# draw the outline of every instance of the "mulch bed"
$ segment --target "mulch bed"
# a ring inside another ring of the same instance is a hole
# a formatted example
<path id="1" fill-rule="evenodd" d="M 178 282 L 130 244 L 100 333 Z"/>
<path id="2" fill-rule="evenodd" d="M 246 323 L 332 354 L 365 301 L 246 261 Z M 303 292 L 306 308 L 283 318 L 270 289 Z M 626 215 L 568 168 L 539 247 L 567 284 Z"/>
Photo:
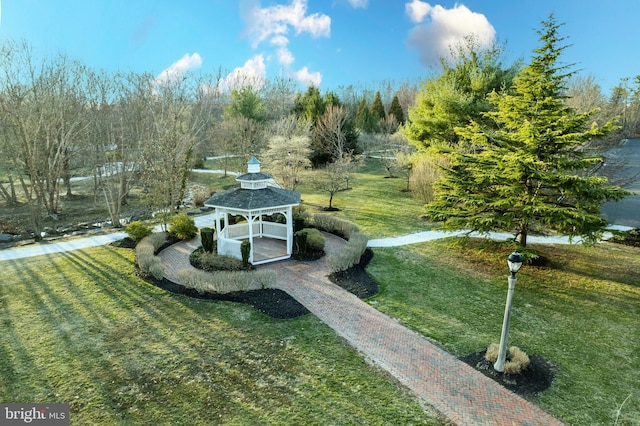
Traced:
<path id="1" fill-rule="evenodd" d="M 287 293 L 277 289 L 266 289 L 225 293 L 198 293 L 195 289 L 190 289 L 164 278 L 160 280 L 139 274 L 144 281 L 175 294 L 179 294 L 194 298 L 208 300 L 227 301 L 247 304 L 260 312 L 273 318 L 282 319 L 293 319 L 311 312 Z M 378 293 L 379 286 L 364 270 L 373 256 L 372 250 L 367 249 L 359 264 L 346 271 L 332 274 L 329 278 L 334 283 L 362 299 L 370 297 Z M 135 248 L 135 242 L 126 237 L 125 239 L 112 243 L 113 246 L 125 248 Z M 177 241 L 172 241 L 166 243 L 159 251 Z"/>
<path id="2" fill-rule="evenodd" d="M 513 375 L 498 372 L 493 368 L 493 364 L 485 359 L 486 350 L 473 353 L 461 358 L 461 360 L 486 376 L 490 378 L 519 395 L 524 397 L 533 396 L 550 387 L 556 372 L 556 367 L 543 358 L 536 356 L 530 356 L 530 364 L 526 370 L 519 374 Z"/>

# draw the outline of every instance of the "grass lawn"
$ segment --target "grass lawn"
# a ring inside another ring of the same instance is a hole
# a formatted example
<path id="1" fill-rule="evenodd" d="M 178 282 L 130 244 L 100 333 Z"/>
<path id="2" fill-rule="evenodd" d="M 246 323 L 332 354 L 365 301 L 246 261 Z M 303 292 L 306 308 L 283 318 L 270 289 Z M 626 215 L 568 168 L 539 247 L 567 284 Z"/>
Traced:
<path id="1" fill-rule="evenodd" d="M 334 197 L 333 206 L 339 208 L 338 212 L 330 213 L 358 224 L 362 232 L 366 233 L 372 238 L 377 238 L 401 235 L 430 229 L 432 225 L 422 219 L 423 205 L 415 200 L 410 193 L 401 191 L 406 187 L 406 178 L 384 178 L 385 172 L 380 162 L 375 159 L 367 159 L 364 165 L 358 172 L 353 174 L 349 185 L 351 189 L 339 192 Z M 329 194 L 317 191 L 313 185 L 313 174 L 324 173 L 320 171 L 314 171 L 303 178 L 303 184 L 296 189 L 301 193 L 303 204 L 310 213 L 318 212 L 323 208 L 328 207 Z"/>
<path id="2" fill-rule="evenodd" d="M 552 387 L 532 399 L 536 404 L 569 424 L 582 425 L 616 424 L 623 425 L 640 425 L 640 327 L 640 249 L 606 243 L 595 247 L 573 246 L 549 246 L 539 247 L 553 262 L 550 266 L 537 268 L 525 265 L 519 273 L 514 297 L 509 344 L 518 346 L 530 355 L 542 356 L 558 368 Z M 511 248 L 497 245 L 481 250 L 476 240 L 469 246 L 454 246 L 448 240 L 396 248 L 377 249 L 367 271 L 381 283 L 381 293 L 369 302 L 378 309 L 437 342 L 454 355 L 461 356 L 484 349 L 490 344 L 499 342 L 507 289 L 507 273 L 506 258 Z"/>
<path id="3" fill-rule="evenodd" d="M 2 263 L 0 271 L 0 402 L 70 402 L 72 424 L 102 425 L 113 424 L 203 424 L 441 424 L 436 415 L 423 409 L 412 396 L 384 373 L 368 364 L 330 329 L 311 315 L 293 320 L 276 320 L 262 315 L 247 306 L 232 303 L 199 301 L 167 293 L 146 283 L 135 276 L 133 265 L 133 251 L 105 246 L 91 249 Z"/>

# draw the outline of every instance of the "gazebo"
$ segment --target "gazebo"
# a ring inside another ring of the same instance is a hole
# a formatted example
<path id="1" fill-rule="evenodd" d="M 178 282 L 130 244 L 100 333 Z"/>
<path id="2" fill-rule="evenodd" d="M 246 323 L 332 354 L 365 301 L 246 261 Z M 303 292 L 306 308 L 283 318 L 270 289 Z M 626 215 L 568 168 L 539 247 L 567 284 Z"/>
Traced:
<path id="1" fill-rule="evenodd" d="M 240 187 L 212 195 L 203 205 L 216 209 L 217 251 L 219 255 L 228 255 L 241 259 L 241 242 L 247 240 L 251 243 L 250 263 L 256 265 L 291 258 L 293 247 L 293 225 L 292 208 L 300 204 L 300 193 L 276 187 L 270 184 L 272 176 L 260 171 L 260 163 L 253 155 L 248 162 L 247 173 L 235 178 L 241 183 Z M 241 216 L 247 221 L 231 225 L 230 216 Z M 279 223 L 272 219 L 275 214 L 281 214 L 285 223 Z"/>

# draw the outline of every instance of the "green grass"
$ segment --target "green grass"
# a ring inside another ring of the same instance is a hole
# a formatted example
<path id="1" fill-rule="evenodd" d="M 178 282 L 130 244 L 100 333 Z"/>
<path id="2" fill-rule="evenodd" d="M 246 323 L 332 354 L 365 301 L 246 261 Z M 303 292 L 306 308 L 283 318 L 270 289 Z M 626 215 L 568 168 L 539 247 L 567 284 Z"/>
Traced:
<path id="1" fill-rule="evenodd" d="M 401 191 L 406 187 L 406 180 L 402 178 L 384 178 L 385 171 L 378 160 L 372 159 L 367 159 L 363 167 L 353 175 L 349 190 L 339 192 L 334 196 L 333 205 L 341 210 L 338 212 L 330 213 L 358 224 L 361 230 L 372 238 L 376 238 L 401 235 L 430 229 L 431 225 L 422 219 L 423 205 L 412 198 L 410 193 Z M 309 212 L 315 212 L 320 208 L 328 207 L 329 194 L 315 190 L 313 185 L 314 175 L 323 171 L 314 171 L 305 176 L 302 185 L 296 189 L 301 193 L 303 204 Z"/>
<path id="2" fill-rule="evenodd" d="M 640 266 L 640 249 L 610 244 L 602 244 L 595 247 L 573 246 L 547 246 L 539 247 L 553 262 L 550 267 L 539 268 L 524 266 L 518 274 L 509 339 L 509 343 L 520 347 L 529 354 L 543 357 L 557 367 L 557 374 L 551 388 L 532 399 L 535 403 L 569 424 L 582 425 L 611 424 L 640 425 L 640 355 L 640 282 L 637 277 Z M 454 355 L 461 356 L 484 349 L 490 344 L 499 342 L 507 289 L 506 255 L 510 252 L 509 247 L 497 245 L 481 250 L 474 241 L 471 247 L 453 247 L 446 240 L 397 248 L 377 249 L 368 270 L 381 284 L 381 293 L 370 302 L 373 306 L 440 344 Z"/>
<path id="3" fill-rule="evenodd" d="M 71 421 L 73 425 L 142 424 L 190 425 L 236 424 L 440 424 L 435 415 L 423 409 L 412 396 L 384 373 L 368 364 L 330 329 L 311 315 L 293 320 L 274 320 L 240 304 L 201 301 L 166 293 L 135 277 L 132 251 L 109 246 L 2 263 L 0 273 L 0 402 L 68 402 L 71 406 Z"/>

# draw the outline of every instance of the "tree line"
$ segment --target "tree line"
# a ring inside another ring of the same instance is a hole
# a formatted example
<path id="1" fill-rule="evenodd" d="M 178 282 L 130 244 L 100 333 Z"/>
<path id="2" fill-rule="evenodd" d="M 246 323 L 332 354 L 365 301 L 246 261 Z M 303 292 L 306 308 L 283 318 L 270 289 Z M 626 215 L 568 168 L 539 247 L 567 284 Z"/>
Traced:
<path id="1" fill-rule="evenodd" d="M 60 196 L 72 197 L 72 178 L 80 175 L 93 177 L 96 199 L 102 199 L 115 226 L 119 226 L 122 212 L 134 187 L 141 188 L 146 205 L 154 211 L 170 212 L 179 207 L 185 195 L 190 170 L 210 155 L 223 156 L 225 169 L 239 170 L 250 155 L 262 155 L 281 185 L 293 190 L 300 182 L 301 171 L 310 167 L 326 167 L 328 179 L 319 185 L 332 194 L 334 185 L 342 189 L 352 168 L 353 159 L 363 151 L 358 144 L 360 129 L 356 121 L 357 104 L 342 101 L 337 93 L 366 105 L 367 90 L 351 86 L 324 93 L 314 86 L 301 93 L 292 80 L 278 79 L 261 82 L 245 81 L 230 90 L 222 89 L 222 75 L 168 74 L 160 77 L 147 73 L 108 72 L 91 68 L 62 54 L 52 57 L 39 57 L 27 43 L 8 41 L 0 45 L 0 195 L 7 205 L 27 204 L 30 215 L 30 227 L 36 239 L 41 235 L 44 217 L 60 215 Z M 380 91 L 376 91 L 374 103 L 376 114 L 385 116 Z M 399 92 L 407 108 L 411 100 L 411 87 L 404 85 Z M 382 92 L 388 94 L 392 83 L 387 82 Z M 398 108 L 400 97 L 393 97 L 394 108 Z M 367 127 L 377 123 L 368 117 Z M 373 126 L 365 131 L 377 131 Z"/>
<path id="2" fill-rule="evenodd" d="M 0 46 L 0 196 L 7 205 L 28 204 L 33 234 L 39 239 L 43 217 L 59 214 L 61 194 L 72 196 L 72 178 L 79 173 L 92 176 L 96 196 L 102 199 L 116 227 L 133 187 L 139 187 L 150 210 L 172 213 L 184 199 L 190 170 L 201 165 L 208 155 L 220 156 L 225 170 L 241 170 L 249 155 L 259 155 L 276 180 L 285 188 L 296 189 L 308 168 L 323 169 L 315 178 L 314 187 L 329 194 L 329 209 L 336 192 L 346 189 L 363 153 L 378 158 L 390 177 L 402 175 L 413 194 L 427 204 L 428 217 L 450 228 L 468 228 L 479 231 L 511 230 L 525 246 L 528 233 L 552 230 L 589 238 L 597 236 L 605 223 L 598 212 L 601 202 L 619 199 L 627 193 L 597 174 L 601 150 L 623 138 L 640 135 L 640 78 L 622 80 L 607 98 L 592 77 L 581 77 L 558 60 L 565 47 L 552 15 L 540 31 L 541 44 L 530 63 L 504 64 L 501 45 L 482 50 L 472 37 L 451 48 L 451 59 L 441 59 L 441 68 L 419 84 L 382 82 L 377 89 L 349 86 L 323 92 L 312 86 L 301 92 L 291 80 L 279 78 L 260 82 L 247 80 L 230 89 L 221 87 L 222 75 L 169 74 L 158 77 L 148 73 L 112 73 L 94 69 L 61 55 L 51 58 L 38 58 L 26 43 L 6 42 Z"/>

